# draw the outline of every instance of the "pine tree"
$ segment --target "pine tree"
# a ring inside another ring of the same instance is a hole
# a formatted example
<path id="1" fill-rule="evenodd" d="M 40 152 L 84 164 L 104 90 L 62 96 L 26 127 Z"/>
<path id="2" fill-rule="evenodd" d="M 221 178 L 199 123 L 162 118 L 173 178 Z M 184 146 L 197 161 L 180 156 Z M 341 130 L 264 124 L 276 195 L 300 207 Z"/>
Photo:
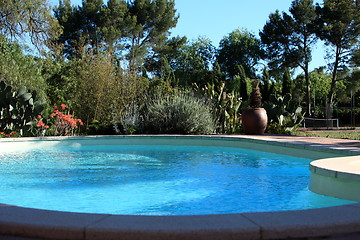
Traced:
<path id="1" fill-rule="evenodd" d="M 336 84 L 338 80 L 338 75 L 347 68 L 351 56 L 352 50 L 359 44 L 360 30 L 360 8 L 358 1 L 350 0 L 324 0 L 323 6 L 317 5 L 316 9 L 317 13 L 316 25 L 317 27 L 317 34 L 325 43 L 330 49 L 327 56 L 333 61 L 330 65 L 332 72 L 331 86 L 327 98 L 328 101 L 327 106 L 329 110 L 327 118 L 332 118 L 332 106 L 334 102 L 334 95 Z"/>
<path id="2" fill-rule="evenodd" d="M 260 35 L 262 41 L 265 45 L 267 49 L 267 57 L 270 61 L 269 65 L 272 72 L 283 71 L 286 67 L 291 68 L 295 68 L 300 67 L 304 72 L 306 83 L 306 97 L 307 107 L 306 113 L 309 117 L 311 111 L 310 107 L 311 105 L 309 71 L 309 64 L 311 60 L 311 48 L 317 42 L 317 37 L 314 33 L 314 23 L 316 16 L 315 7 L 312 0 L 294 0 L 289 10 L 291 15 L 284 12 L 281 15 L 278 11 L 274 13 L 270 14 L 268 22 L 265 25 Z"/>

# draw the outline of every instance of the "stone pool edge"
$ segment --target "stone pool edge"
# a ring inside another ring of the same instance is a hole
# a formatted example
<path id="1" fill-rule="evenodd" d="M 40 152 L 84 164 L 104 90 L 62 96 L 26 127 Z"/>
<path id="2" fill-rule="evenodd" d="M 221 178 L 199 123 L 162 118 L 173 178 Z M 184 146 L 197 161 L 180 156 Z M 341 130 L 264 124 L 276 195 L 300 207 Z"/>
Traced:
<path id="1" fill-rule="evenodd" d="M 143 216 L 73 213 L 26 208 L 8 205 L 0 204 L 0 240 L 2 235 L 47 239 L 126 239 L 156 239 L 160 240 L 165 239 L 207 239 L 275 239 L 331 237 L 353 234 L 360 234 L 360 203 L 333 207 L 306 210 L 271 212 L 256 212 L 232 214 L 181 216 Z M 349 155 L 360 155 L 360 150 L 355 148 L 347 148 L 331 145 L 307 144 L 269 139 L 259 139 L 255 136 L 248 138 L 237 136 L 197 136 L 197 138 L 213 138 L 221 140 L 240 140 L 295 148 L 326 151 L 339 154 L 343 153 Z M 60 139 L 105 138 L 98 136 L 78 137 L 73 138 L 65 137 Z M 11 141 L 23 141 L 28 139 L 12 139 L 0 140 L 0 142 Z M 49 138 L 29 139 L 31 140 L 59 140 L 59 138 Z M 193 136 L 162 136 L 173 138 L 188 138 Z M 123 138 L 132 136 L 119 136 Z"/>

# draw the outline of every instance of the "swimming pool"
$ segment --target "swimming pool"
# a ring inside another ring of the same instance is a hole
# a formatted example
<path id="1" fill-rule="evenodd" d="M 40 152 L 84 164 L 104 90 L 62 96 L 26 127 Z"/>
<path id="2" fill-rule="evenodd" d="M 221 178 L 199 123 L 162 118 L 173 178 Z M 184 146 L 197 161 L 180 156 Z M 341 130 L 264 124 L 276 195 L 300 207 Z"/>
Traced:
<path id="1" fill-rule="evenodd" d="M 353 202 L 319 195 L 308 190 L 309 180 L 308 162 L 318 158 L 340 156 L 337 154 L 323 153 L 299 149 L 292 149 L 248 143 L 241 141 L 227 141 L 223 139 L 196 138 L 138 137 L 116 138 L 106 137 L 104 138 L 85 138 L 26 142 L 21 145 L 9 142 L 7 147 L 2 147 L 0 151 L 0 192 L 7 193 L 0 196 L 0 203 L 35 208 L 64 211 L 90 213 L 148 215 L 194 215 L 310 209 L 348 204 Z M 299 156 L 298 150 L 305 159 L 288 155 Z"/>
<path id="2" fill-rule="evenodd" d="M 16 237 L 21 237 L 41 239 L 67 239 L 82 240 L 124 239 L 133 240 L 137 239 L 180 240 L 253 239 L 303 239 L 311 238 L 316 239 L 344 237 L 348 239 L 356 239 L 360 237 L 359 231 L 360 223 L 360 203 L 323 208 L 291 211 L 252 212 L 229 214 L 151 216 L 78 213 L 45 210 L 8 205 L 0 203 L 0 239 L 5 235 L 5 239 Z M 11 152 L 26 152 L 33 149 L 41 149 L 56 146 L 109 145 L 170 145 L 174 143 L 181 146 L 189 145 L 194 146 L 212 146 L 242 148 L 302 157 L 312 159 L 321 159 L 354 155 L 355 159 L 360 153 L 359 148 L 343 147 L 309 142 L 293 138 L 280 139 L 269 136 L 264 139 L 262 136 L 118 136 L 114 137 L 96 136 L 94 137 L 29 138 L 13 139 L 0 139 L 0 149 L 2 153 Z M 321 170 L 323 166 L 316 167 L 312 166 L 311 171 L 321 174 L 329 174 Z"/>

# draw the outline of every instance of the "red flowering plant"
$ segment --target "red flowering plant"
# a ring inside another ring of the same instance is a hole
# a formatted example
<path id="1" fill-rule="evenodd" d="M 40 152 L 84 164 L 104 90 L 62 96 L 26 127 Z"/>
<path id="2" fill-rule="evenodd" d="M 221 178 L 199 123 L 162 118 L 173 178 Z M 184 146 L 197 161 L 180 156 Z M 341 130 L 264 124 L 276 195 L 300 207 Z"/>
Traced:
<path id="1" fill-rule="evenodd" d="M 48 128 L 49 130 L 49 125 L 46 124 L 46 120 L 41 116 L 43 115 L 38 115 L 36 119 L 37 119 L 36 122 L 36 130 L 37 136 L 44 136 L 47 130 Z"/>
<path id="2" fill-rule="evenodd" d="M 0 138 L 3 138 L 16 137 L 17 135 L 15 131 L 12 131 L 10 132 L 3 129 L 0 129 Z"/>
<path id="3" fill-rule="evenodd" d="M 50 117 L 54 120 L 54 124 L 53 125 L 55 129 L 54 130 L 54 135 L 57 136 L 72 136 L 75 134 L 75 130 L 78 129 L 79 125 L 83 125 L 83 123 L 81 119 L 75 119 L 71 113 L 70 115 L 70 111 L 66 109 L 68 107 L 64 104 L 60 104 L 60 111 L 58 106 L 54 106 L 54 111 L 50 115 Z"/>

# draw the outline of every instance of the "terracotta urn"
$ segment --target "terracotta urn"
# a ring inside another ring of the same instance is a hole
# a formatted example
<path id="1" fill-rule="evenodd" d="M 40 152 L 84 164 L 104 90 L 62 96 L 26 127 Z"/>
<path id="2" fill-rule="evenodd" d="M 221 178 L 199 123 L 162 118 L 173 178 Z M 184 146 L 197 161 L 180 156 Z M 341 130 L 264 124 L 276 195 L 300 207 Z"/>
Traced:
<path id="1" fill-rule="evenodd" d="M 266 111 L 264 108 L 251 108 L 253 109 L 248 109 L 243 112 L 242 115 L 242 123 L 245 134 L 256 135 L 260 135 L 264 134 L 265 130 L 266 130 L 267 124 L 268 119 Z"/>

